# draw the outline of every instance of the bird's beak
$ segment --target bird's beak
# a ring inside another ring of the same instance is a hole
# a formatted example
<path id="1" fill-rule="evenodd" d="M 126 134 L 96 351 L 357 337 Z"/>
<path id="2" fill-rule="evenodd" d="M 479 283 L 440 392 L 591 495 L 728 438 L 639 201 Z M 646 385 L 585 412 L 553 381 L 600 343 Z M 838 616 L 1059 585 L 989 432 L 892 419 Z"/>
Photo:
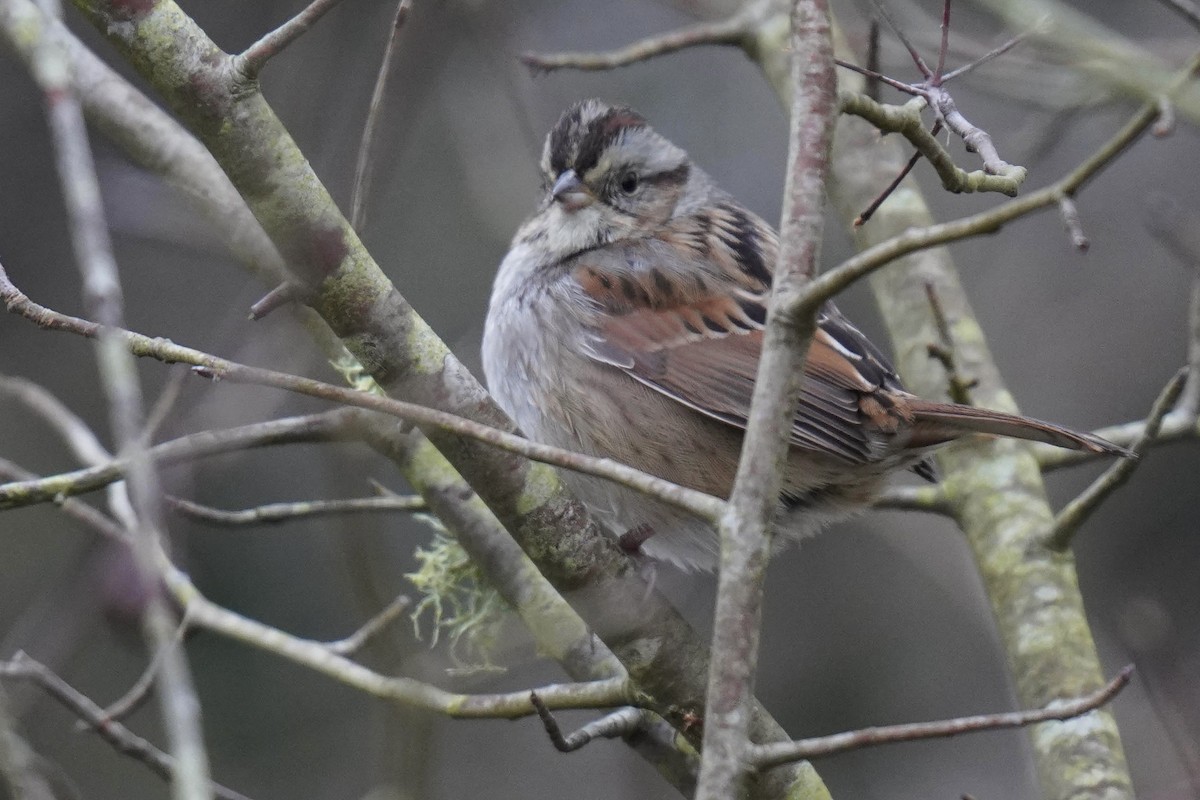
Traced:
<path id="1" fill-rule="evenodd" d="M 559 175 L 551 191 L 551 197 L 568 211 L 575 211 L 591 204 L 595 199 L 593 194 L 580 179 L 574 170 L 568 169 Z"/>

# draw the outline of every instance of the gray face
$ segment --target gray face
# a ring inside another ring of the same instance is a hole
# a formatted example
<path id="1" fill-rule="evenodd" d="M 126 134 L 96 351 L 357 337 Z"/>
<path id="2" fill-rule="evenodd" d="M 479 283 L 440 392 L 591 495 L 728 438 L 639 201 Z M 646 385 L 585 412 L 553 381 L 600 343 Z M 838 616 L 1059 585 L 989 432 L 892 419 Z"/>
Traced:
<path id="1" fill-rule="evenodd" d="M 688 180 L 690 168 L 686 153 L 653 131 L 638 113 L 626 107 L 613 107 L 596 100 L 588 100 L 576 105 L 564 113 L 547 138 L 542 159 L 543 178 L 549 191 L 562 186 L 573 176 L 578 182 L 578 192 L 567 205 L 570 212 L 577 212 L 589 205 L 596 205 L 595 213 L 583 215 L 576 221 L 563 220 L 565 224 L 590 225 L 595 241 L 613 241 L 621 232 L 663 222 L 671 216 Z M 553 203 L 556 199 L 553 193 L 546 202 Z"/>

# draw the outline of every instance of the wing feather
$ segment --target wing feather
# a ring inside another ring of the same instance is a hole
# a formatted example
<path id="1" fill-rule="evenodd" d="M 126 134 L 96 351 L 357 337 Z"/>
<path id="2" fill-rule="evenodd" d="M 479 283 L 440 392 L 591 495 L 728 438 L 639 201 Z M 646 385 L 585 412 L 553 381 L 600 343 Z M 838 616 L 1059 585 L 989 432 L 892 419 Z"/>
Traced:
<path id="1" fill-rule="evenodd" d="M 592 331 L 591 355 L 695 410 L 739 428 L 745 427 L 760 355 L 771 271 L 777 250 L 777 237 L 766 223 L 730 203 L 673 220 L 659 235 L 630 246 L 616 258 L 600 252 L 584 254 L 573 268 L 573 277 L 601 312 Z M 891 401 L 879 399 L 879 389 L 901 389 L 895 372 L 873 345 L 830 305 L 822 312 L 809 354 L 792 436 L 793 444 L 861 464 L 874 459 L 896 428 Z"/>

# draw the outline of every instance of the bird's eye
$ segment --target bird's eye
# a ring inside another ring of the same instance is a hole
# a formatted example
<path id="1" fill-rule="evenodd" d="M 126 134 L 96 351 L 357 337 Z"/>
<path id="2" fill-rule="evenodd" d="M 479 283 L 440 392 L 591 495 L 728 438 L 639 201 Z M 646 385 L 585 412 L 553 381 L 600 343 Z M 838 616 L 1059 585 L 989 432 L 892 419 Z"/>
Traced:
<path id="1" fill-rule="evenodd" d="M 620 177 L 619 188 L 624 194 L 631 195 L 637 191 L 640 182 L 637 173 L 633 171 L 627 171 Z"/>

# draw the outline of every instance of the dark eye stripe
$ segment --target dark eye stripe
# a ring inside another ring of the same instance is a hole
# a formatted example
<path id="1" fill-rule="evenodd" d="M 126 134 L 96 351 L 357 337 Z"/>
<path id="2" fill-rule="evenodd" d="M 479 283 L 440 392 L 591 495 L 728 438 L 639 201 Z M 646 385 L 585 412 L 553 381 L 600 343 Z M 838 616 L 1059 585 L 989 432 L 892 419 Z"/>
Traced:
<path id="1" fill-rule="evenodd" d="M 642 183 L 647 183 L 656 185 L 667 184 L 680 184 L 685 183 L 689 175 L 690 169 L 689 164 L 683 163 L 673 169 L 656 173 L 639 176 Z"/>

